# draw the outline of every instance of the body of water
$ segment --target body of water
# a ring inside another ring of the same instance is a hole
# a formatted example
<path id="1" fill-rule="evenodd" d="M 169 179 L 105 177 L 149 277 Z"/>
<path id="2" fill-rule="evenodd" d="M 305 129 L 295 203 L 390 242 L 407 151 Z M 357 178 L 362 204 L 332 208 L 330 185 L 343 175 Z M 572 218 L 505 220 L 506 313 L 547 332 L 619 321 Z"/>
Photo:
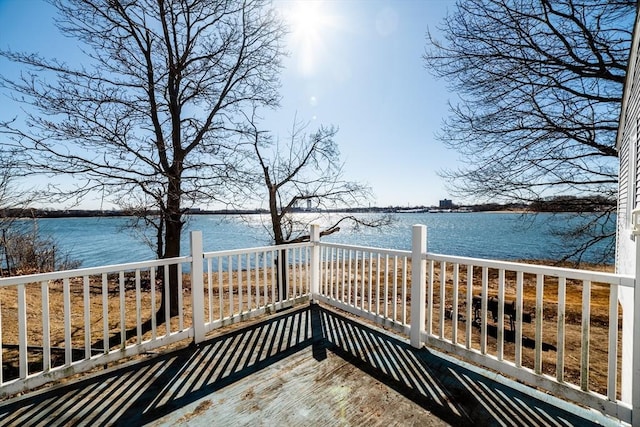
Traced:
<path id="1" fill-rule="evenodd" d="M 549 214 L 527 215 L 511 213 L 413 213 L 395 215 L 392 225 L 375 229 L 363 227 L 344 226 L 341 231 L 322 239 L 326 241 L 405 250 L 411 250 L 411 228 L 413 224 L 425 224 L 427 228 L 429 252 L 453 255 L 494 259 L 518 260 L 535 259 L 558 259 L 568 246 L 551 231 L 573 226 L 584 220 L 569 214 L 553 215 Z M 37 225 L 42 235 L 54 238 L 60 248 L 85 267 L 149 260 L 154 258 L 154 252 L 139 236 L 127 227 L 129 219 L 122 217 L 39 219 Z M 189 250 L 188 230 L 202 230 L 205 251 L 234 249 L 268 245 L 271 241 L 267 232 L 268 217 L 260 215 L 197 215 L 189 218 L 185 227 L 182 249 L 185 255 Z M 609 240 L 591 249 L 583 260 L 590 262 L 600 262 Z M 603 225 L 611 230 L 615 229 L 615 219 Z M 379 214 L 361 214 L 362 217 L 374 217 Z M 311 219 L 312 214 L 299 214 Z M 613 263 L 613 258 L 608 258 L 606 262 Z"/>

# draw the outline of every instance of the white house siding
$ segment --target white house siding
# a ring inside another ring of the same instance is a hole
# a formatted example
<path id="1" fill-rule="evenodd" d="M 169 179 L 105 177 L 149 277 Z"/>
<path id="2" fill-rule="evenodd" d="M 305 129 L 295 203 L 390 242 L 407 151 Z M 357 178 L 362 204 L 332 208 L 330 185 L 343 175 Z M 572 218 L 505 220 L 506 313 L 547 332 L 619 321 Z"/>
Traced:
<path id="1" fill-rule="evenodd" d="M 617 145 L 620 163 L 619 174 L 619 182 L 616 255 L 616 272 L 624 274 L 635 274 L 636 266 L 636 243 L 631 236 L 632 222 L 631 213 L 633 209 L 637 207 L 640 200 L 640 162 L 638 158 L 640 151 L 638 144 L 638 127 L 640 123 L 640 60 L 639 44 L 640 32 L 640 21 L 637 15 L 636 20 L 625 85 L 618 132 Z M 631 371 L 633 331 L 632 325 L 633 315 L 633 291 L 629 289 L 620 289 L 619 298 L 623 311 L 623 343 L 622 366 L 622 400 L 631 403 Z"/>

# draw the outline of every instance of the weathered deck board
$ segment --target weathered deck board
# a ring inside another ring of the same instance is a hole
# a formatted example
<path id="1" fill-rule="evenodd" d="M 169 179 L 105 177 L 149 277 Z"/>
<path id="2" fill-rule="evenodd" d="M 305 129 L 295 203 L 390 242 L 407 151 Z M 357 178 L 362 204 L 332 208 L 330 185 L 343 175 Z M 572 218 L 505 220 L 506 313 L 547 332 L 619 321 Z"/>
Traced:
<path id="1" fill-rule="evenodd" d="M 602 424 L 609 421 L 577 407 L 561 409 L 547 402 L 555 400 L 547 395 L 533 393 L 538 399 L 507 386 L 505 381 L 494 381 L 473 368 L 426 349 L 414 350 L 403 340 L 312 304 L 213 338 L 200 345 L 96 374 L 90 377 L 0 403 L 0 425 L 300 425 L 485 425 L 590 425 L 594 420 Z"/>

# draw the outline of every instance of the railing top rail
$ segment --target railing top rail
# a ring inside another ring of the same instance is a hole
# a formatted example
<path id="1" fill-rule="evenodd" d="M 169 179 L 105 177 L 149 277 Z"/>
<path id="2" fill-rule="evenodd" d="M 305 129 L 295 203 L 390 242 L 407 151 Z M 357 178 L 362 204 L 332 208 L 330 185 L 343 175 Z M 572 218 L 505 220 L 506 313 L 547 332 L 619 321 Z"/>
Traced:
<path id="1" fill-rule="evenodd" d="M 394 256 L 410 256 L 412 251 L 404 250 L 389 249 L 383 248 L 362 246 L 337 243 L 331 243 L 321 242 L 320 246 L 337 248 L 358 251 L 370 252 L 374 252 Z"/>
<path id="2" fill-rule="evenodd" d="M 304 242 L 300 243 L 294 243 L 279 245 L 274 245 L 258 247 L 245 248 L 229 250 L 215 251 L 204 252 L 204 259 L 222 256 L 230 256 L 249 253 L 262 252 L 266 252 L 287 249 L 303 247 L 310 247 L 312 243 L 308 242 Z"/>
<path id="3" fill-rule="evenodd" d="M 52 272 L 0 278 L 0 287 L 12 286 L 17 284 L 36 283 L 45 281 L 56 280 L 73 277 L 78 277 L 96 275 L 106 273 L 112 273 L 122 271 L 130 271 L 145 268 L 150 268 L 174 264 L 190 262 L 193 259 L 189 256 L 178 257 L 137 262 L 85 268 Z"/>
<path id="4" fill-rule="evenodd" d="M 604 272 L 540 265 L 508 261 L 492 260 L 477 258 L 454 256 L 431 253 L 426 253 L 426 260 L 442 261 L 460 264 L 491 268 L 502 269 L 513 271 L 520 271 L 525 273 L 540 274 L 551 277 L 562 277 L 579 280 L 585 280 L 594 282 L 611 284 L 629 287 L 635 286 L 635 280 L 633 276 Z"/>

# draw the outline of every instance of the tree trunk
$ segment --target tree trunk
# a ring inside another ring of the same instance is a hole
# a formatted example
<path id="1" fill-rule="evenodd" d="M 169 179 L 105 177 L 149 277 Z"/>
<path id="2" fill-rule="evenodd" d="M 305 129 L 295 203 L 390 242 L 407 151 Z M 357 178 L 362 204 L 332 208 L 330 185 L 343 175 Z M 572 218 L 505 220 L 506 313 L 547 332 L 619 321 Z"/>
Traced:
<path id="1" fill-rule="evenodd" d="M 282 216 L 279 212 L 277 201 L 277 187 L 271 184 L 268 175 L 264 175 L 267 179 L 267 186 L 269 189 L 269 203 L 272 226 L 274 233 L 274 241 L 275 245 L 281 245 L 287 243 L 284 238 L 284 234 L 282 230 Z M 288 298 L 287 263 L 287 249 L 278 250 L 278 257 L 276 261 L 276 279 L 278 284 L 277 291 L 277 301 L 282 301 Z"/>
<path id="2" fill-rule="evenodd" d="M 167 199 L 167 212 L 165 216 L 165 224 L 166 230 L 164 252 L 163 258 L 180 257 L 180 241 L 183 223 L 180 202 L 180 177 L 169 178 L 169 189 Z M 169 265 L 169 277 L 162 278 L 169 281 L 169 312 L 171 317 L 178 315 L 178 270 L 177 265 Z M 167 297 L 163 295 L 161 306 L 158 313 L 158 318 L 163 319 L 166 307 Z"/>

